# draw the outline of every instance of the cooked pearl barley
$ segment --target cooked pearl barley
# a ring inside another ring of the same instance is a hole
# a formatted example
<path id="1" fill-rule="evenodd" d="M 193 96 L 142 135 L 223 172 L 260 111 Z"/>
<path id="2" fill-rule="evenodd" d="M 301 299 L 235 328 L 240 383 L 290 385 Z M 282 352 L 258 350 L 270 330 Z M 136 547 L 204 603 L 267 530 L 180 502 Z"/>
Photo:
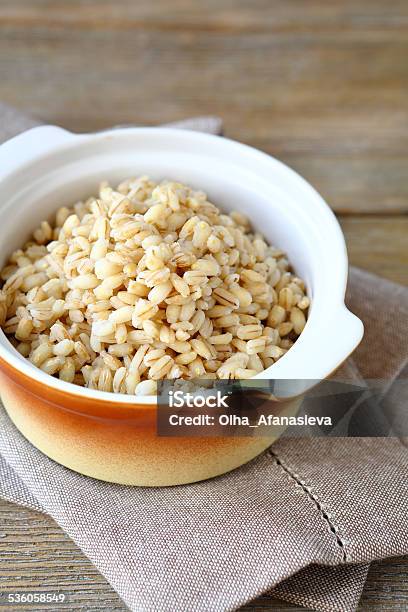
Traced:
<path id="1" fill-rule="evenodd" d="M 247 352 L 250 356 L 251 355 L 262 352 L 265 348 L 266 344 L 266 339 L 263 337 L 261 337 L 256 339 L 250 340 L 247 343 Z"/>
<path id="2" fill-rule="evenodd" d="M 293 325 L 294 330 L 297 335 L 300 335 L 304 328 L 306 323 L 306 321 L 304 313 L 298 308 L 293 308 L 290 314 L 290 320 Z"/>
<path id="3" fill-rule="evenodd" d="M 109 321 L 114 324 L 127 323 L 131 321 L 132 319 L 134 308 L 131 306 L 124 306 L 109 314 Z"/>
<path id="4" fill-rule="evenodd" d="M 14 253 L 0 274 L 3 284 L 0 294 L 0 323 L 21 355 L 48 374 L 58 376 L 61 380 L 99 390 L 140 396 L 157 394 L 157 380 L 185 378 L 249 378 L 270 366 L 291 347 L 304 328 L 310 303 L 302 280 L 293 275 L 284 253 L 268 245 L 261 235 L 252 231 L 248 219 L 240 213 L 222 214 L 204 195 L 181 184 L 167 181 L 157 184 L 144 177 L 124 180 L 115 191 L 104 182 L 97 196 L 57 211 L 54 224 L 43 221 L 23 248 Z"/>
<path id="5" fill-rule="evenodd" d="M 56 373 L 64 366 L 65 362 L 65 358 L 60 356 L 59 356 L 48 359 L 43 363 L 42 363 L 40 367 L 45 372 L 50 375 L 52 375 Z"/>
<path id="6" fill-rule="evenodd" d="M 75 363 L 73 359 L 69 358 L 67 358 L 59 371 L 59 378 L 62 380 L 66 382 L 73 382 L 75 377 Z"/>
<path id="7" fill-rule="evenodd" d="M 33 323 L 31 319 L 25 318 L 23 318 L 19 320 L 15 333 L 15 337 L 19 340 L 25 340 L 29 339 L 30 336 L 33 329 Z"/>
<path id="8" fill-rule="evenodd" d="M 56 356 L 67 356 L 71 354 L 73 352 L 75 344 L 73 340 L 65 339 L 53 346 L 53 351 Z"/>
<path id="9" fill-rule="evenodd" d="M 44 361 L 45 361 L 53 355 L 53 349 L 51 345 L 47 343 L 41 343 L 38 347 L 33 350 L 30 356 L 30 361 L 39 368 Z"/>
<path id="10" fill-rule="evenodd" d="M 152 380 L 145 380 L 137 384 L 135 391 L 135 395 L 139 396 L 150 395 L 156 395 L 157 391 L 157 385 L 156 381 Z"/>
<path id="11" fill-rule="evenodd" d="M 262 325 L 245 325 L 238 327 L 237 334 L 238 338 L 244 340 L 252 340 L 262 335 Z"/>

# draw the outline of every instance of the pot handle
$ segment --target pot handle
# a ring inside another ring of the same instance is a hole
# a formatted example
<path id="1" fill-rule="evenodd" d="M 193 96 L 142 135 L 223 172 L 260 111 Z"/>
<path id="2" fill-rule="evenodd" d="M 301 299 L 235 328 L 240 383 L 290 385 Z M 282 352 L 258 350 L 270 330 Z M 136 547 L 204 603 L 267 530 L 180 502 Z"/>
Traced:
<path id="1" fill-rule="evenodd" d="M 314 348 L 313 352 L 304 350 L 303 341 L 306 341 L 306 332 L 304 337 L 300 336 L 295 344 L 288 353 L 272 366 L 273 371 L 267 376 L 261 374 L 258 378 L 273 378 L 275 382 L 273 394 L 276 400 L 283 400 L 301 395 L 311 389 L 322 380 L 331 377 L 359 345 L 364 333 L 363 322 L 343 305 L 335 319 L 329 319 L 326 325 L 319 332 L 312 337 L 308 334 L 308 341 Z M 299 379 L 294 378 L 294 372 L 299 373 Z M 326 355 L 324 362 L 319 355 Z"/>
<path id="2" fill-rule="evenodd" d="M 59 127 L 51 125 L 45 125 L 32 128 L 8 140 L 0 145 L 0 180 L 22 166 L 28 163 L 33 159 L 43 154 L 51 152 L 55 147 L 65 143 L 71 142 L 79 136 Z"/>

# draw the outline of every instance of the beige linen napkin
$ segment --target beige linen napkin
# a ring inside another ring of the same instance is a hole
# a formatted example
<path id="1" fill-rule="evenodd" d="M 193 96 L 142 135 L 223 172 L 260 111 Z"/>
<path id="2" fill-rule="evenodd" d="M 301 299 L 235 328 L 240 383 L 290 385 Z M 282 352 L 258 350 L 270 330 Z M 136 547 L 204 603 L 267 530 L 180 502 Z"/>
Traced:
<path id="1" fill-rule="evenodd" d="M 326 611 L 351 611 L 357 607 L 370 560 L 408 553 L 408 451 L 403 442 L 395 438 L 335 439 L 283 439 L 250 463 L 230 473 L 212 480 L 191 485 L 166 488 L 134 488 L 95 481 L 56 464 L 30 445 L 19 433 L 2 410 L 0 414 L 0 493 L 7 499 L 49 514 L 81 548 L 132 610 L 151 612 L 215 612 L 235 609 L 264 592 L 303 605 Z M 345 375 L 356 380 L 380 377 L 389 379 L 387 393 L 395 399 L 395 379 L 407 375 L 408 290 L 358 270 L 351 269 L 348 299 L 351 309 L 365 321 L 366 338 L 346 366 Z M 0 132 L 9 137 L 34 123 L 8 109 L 0 109 Z M 220 122 L 213 118 L 201 118 L 199 128 L 215 132 L 220 129 Z M 186 127 L 197 127 L 193 120 Z"/>

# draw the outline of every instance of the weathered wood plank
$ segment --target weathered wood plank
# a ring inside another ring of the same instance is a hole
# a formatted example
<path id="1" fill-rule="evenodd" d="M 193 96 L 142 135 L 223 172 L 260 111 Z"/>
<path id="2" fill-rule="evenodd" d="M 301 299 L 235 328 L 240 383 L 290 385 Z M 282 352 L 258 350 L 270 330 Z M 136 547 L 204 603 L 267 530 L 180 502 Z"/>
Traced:
<path id="1" fill-rule="evenodd" d="M 392 7 L 382 0 L 372 0 L 369 4 L 364 0 L 349 0 L 326 3 L 319 0 L 310 0 L 306 3 L 290 3 L 280 0 L 252 0 L 251 4 L 244 0 L 206 0 L 205 4 L 195 3 L 190 0 L 172 0 L 170 11 L 167 0 L 157 0 L 153 3 L 124 0 L 119 5 L 111 0 L 60 0 L 56 3 L 52 0 L 15 0 L 0 7 L 0 17 L 5 23 L 26 22 L 58 23 L 64 26 L 68 23 L 85 24 L 87 28 L 94 28 L 99 23 L 105 28 L 125 28 L 126 24 L 159 27 L 177 27 L 184 29 L 191 27 L 197 29 L 252 30 L 312 27 L 319 28 L 352 26 L 356 28 L 368 27 L 375 29 L 380 26 L 397 29 L 405 26 L 404 19 L 407 14 L 407 6 L 405 0 L 393 0 Z"/>
<path id="2" fill-rule="evenodd" d="M 394 281 L 408 286 L 408 216 L 390 217 L 375 217 L 353 216 L 339 218 L 345 235 L 349 254 L 350 263 Z"/>

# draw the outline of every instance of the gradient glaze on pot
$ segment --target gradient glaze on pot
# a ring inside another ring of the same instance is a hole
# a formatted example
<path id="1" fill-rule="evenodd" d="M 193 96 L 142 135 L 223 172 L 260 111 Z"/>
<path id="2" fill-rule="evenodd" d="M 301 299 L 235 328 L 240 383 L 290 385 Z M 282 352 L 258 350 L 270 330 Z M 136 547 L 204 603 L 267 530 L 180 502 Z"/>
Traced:
<path id="1" fill-rule="evenodd" d="M 131 485 L 150 486 L 160 486 L 180 484 L 202 480 L 224 473 L 237 467 L 253 458 L 265 449 L 280 435 L 281 431 L 276 428 L 274 436 L 267 438 L 256 437 L 193 438 L 160 437 L 156 435 L 156 404 L 131 403 L 118 405 L 114 402 L 94 401 L 53 389 L 31 380 L 0 359 L 0 382 L 1 396 L 9 416 L 27 439 L 48 456 L 63 465 L 81 473 L 103 480 Z M 282 414 L 297 414 L 299 400 L 294 400 L 283 407 Z"/>

